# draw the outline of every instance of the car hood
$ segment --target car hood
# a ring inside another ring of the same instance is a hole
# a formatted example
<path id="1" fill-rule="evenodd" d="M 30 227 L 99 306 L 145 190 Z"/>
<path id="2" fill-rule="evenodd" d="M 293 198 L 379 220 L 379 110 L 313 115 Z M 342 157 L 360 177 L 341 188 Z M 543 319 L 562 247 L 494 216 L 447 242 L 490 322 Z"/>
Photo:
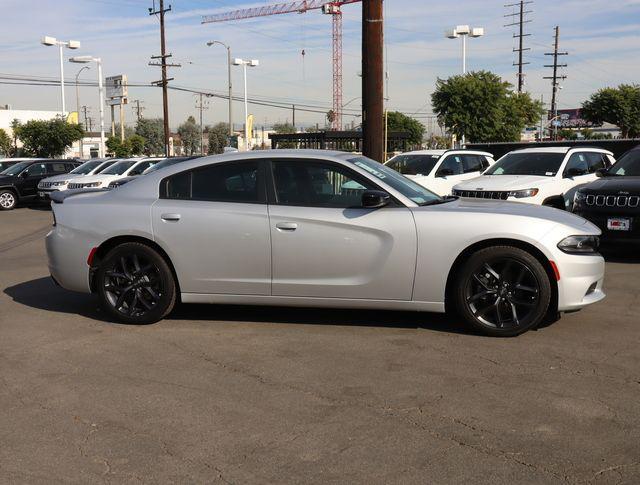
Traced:
<path id="1" fill-rule="evenodd" d="M 471 214 L 480 216 L 487 215 L 496 215 L 513 216 L 525 218 L 532 218 L 545 220 L 552 223 L 570 226 L 577 229 L 584 230 L 586 225 L 591 225 L 588 221 L 572 213 L 550 207 L 497 200 L 485 199 L 470 199 L 460 198 L 450 202 L 429 206 L 420 207 L 411 210 L 420 211 L 426 211 L 430 210 L 445 211 L 453 213 L 460 213 Z M 598 230 L 594 226 L 594 231 Z"/>
<path id="2" fill-rule="evenodd" d="M 613 193 L 624 192 L 628 192 L 636 194 L 640 191 L 640 177 L 636 176 L 613 176 L 611 177 L 601 178 L 587 185 L 580 190 L 584 192 L 596 191 L 600 192 L 604 191 Z"/>
<path id="3" fill-rule="evenodd" d="M 111 181 L 115 179 L 123 178 L 123 175 L 97 174 L 97 175 L 88 176 L 82 177 L 81 182 L 84 184 L 96 182 L 100 182 Z"/>
<path id="4" fill-rule="evenodd" d="M 68 174 L 63 174 L 50 177 L 47 178 L 42 180 L 41 182 L 57 182 L 69 180 L 73 179 L 81 175 L 76 174 L 70 174 L 66 173 Z"/>
<path id="5" fill-rule="evenodd" d="M 482 176 L 457 184 L 453 189 L 464 190 L 469 190 L 496 191 L 515 190 L 535 188 L 555 182 L 555 177 L 551 177 L 530 175 L 482 175 Z"/>
<path id="6" fill-rule="evenodd" d="M 0 175 L 0 185 L 11 184 L 15 183 L 16 177 L 11 176 L 7 175 Z"/>

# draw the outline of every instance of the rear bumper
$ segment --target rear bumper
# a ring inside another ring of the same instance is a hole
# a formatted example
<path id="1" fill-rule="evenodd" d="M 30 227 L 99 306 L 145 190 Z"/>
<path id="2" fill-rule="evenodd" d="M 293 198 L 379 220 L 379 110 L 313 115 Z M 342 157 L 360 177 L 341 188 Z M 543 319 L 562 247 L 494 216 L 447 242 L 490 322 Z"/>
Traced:
<path id="1" fill-rule="evenodd" d="M 48 266 L 51 277 L 62 287 L 71 290 L 86 293 L 90 293 L 89 276 L 89 267 L 86 262 L 87 252 L 85 247 L 78 247 L 78 241 L 71 232 L 57 225 L 46 235 L 45 242 L 48 259 Z"/>

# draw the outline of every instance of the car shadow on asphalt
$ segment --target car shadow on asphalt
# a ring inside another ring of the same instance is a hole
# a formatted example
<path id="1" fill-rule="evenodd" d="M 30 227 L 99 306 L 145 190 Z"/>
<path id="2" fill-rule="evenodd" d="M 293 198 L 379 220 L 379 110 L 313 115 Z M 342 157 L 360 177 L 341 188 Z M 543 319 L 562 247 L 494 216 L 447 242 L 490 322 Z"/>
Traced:
<path id="1" fill-rule="evenodd" d="M 170 321 L 209 321 L 217 323 L 232 322 L 257 322 L 287 324 L 351 326 L 422 329 L 448 333 L 474 335 L 473 331 L 447 315 L 421 312 L 339 309 L 230 305 L 182 304 L 177 306 L 166 319 Z M 73 314 L 108 323 L 117 323 L 102 311 L 95 296 L 65 290 L 55 285 L 51 278 L 43 277 L 15 285 L 4 289 L 4 293 L 21 305 L 48 312 Z"/>

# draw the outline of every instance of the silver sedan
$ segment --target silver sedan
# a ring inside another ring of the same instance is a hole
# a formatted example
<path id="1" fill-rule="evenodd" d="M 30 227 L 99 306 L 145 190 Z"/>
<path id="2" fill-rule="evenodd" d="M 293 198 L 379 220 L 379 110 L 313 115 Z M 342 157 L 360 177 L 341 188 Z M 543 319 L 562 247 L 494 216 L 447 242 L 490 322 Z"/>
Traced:
<path id="1" fill-rule="evenodd" d="M 515 336 L 562 312 L 577 310 L 603 299 L 604 260 L 597 252 L 599 229 L 581 218 L 560 210 L 499 201 L 441 198 L 387 167 L 362 156 L 340 152 L 283 150 L 228 154 L 189 161 L 148 174 L 113 191 L 56 194 L 53 198 L 54 227 L 46 239 L 51 276 L 64 288 L 97 295 L 105 309 L 117 320 L 130 323 L 151 323 L 164 318 L 178 302 L 410 310 L 453 313 L 478 330 L 496 336 Z"/>

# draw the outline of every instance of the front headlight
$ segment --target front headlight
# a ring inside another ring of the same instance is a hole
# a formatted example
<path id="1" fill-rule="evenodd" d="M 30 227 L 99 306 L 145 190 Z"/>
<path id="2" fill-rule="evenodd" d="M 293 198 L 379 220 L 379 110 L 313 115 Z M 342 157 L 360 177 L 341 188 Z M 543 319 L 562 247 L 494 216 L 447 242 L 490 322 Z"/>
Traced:
<path id="1" fill-rule="evenodd" d="M 576 204 L 585 200 L 586 199 L 586 195 L 580 191 L 576 191 L 576 192 L 574 195 L 574 204 Z"/>
<path id="2" fill-rule="evenodd" d="M 528 189 L 513 191 L 509 192 L 508 195 L 509 197 L 522 198 L 533 197 L 537 195 L 540 189 L 536 188 L 530 188 L 532 189 Z"/>
<path id="3" fill-rule="evenodd" d="M 599 237 L 592 235 L 580 235 L 578 236 L 569 236 L 558 243 L 557 247 L 564 252 L 570 254 L 592 254 L 596 253 L 599 246 Z"/>

